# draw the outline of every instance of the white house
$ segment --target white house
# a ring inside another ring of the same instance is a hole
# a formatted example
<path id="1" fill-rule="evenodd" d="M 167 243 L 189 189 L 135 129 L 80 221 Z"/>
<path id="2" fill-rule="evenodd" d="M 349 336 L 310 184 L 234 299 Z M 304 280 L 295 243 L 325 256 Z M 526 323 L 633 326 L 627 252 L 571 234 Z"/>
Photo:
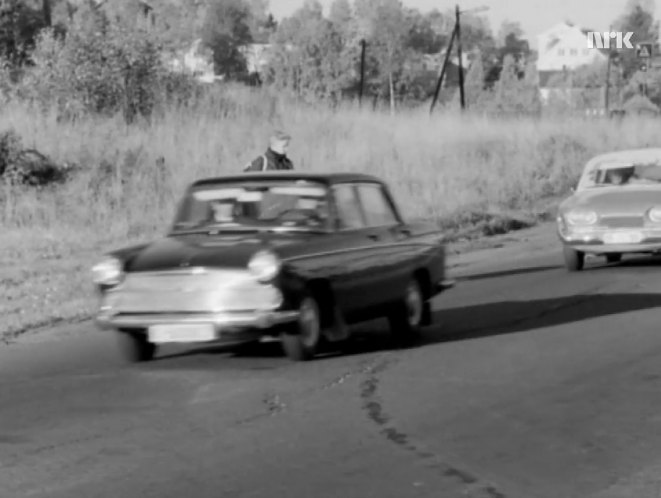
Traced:
<path id="1" fill-rule="evenodd" d="M 582 66 L 589 65 L 596 62 L 607 60 L 607 54 L 605 50 L 594 48 L 588 48 L 587 33 L 592 30 L 582 28 L 567 21 L 557 24 L 537 36 L 538 56 L 536 64 L 539 75 L 539 83 L 542 100 L 548 99 L 550 92 L 549 81 L 557 75 L 564 74 Z"/>
<path id="2" fill-rule="evenodd" d="M 188 50 L 171 59 L 169 63 L 171 69 L 176 72 L 192 74 L 198 81 L 205 83 L 212 83 L 220 78 L 215 75 L 213 59 L 211 51 L 203 46 L 201 39 L 196 39 Z"/>
<path id="3" fill-rule="evenodd" d="M 270 55 L 271 44 L 257 43 L 253 43 L 239 49 L 246 59 L 248 72 L 252 74 L 253 73 L 261 74 L 265 66 L 268 64 Z"/>

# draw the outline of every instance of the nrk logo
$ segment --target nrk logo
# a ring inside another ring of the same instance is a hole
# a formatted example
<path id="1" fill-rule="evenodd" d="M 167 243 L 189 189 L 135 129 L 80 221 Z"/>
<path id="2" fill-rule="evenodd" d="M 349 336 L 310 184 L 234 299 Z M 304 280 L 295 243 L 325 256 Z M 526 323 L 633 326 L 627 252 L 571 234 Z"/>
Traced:
<path id="1" fill-rule="evenodd" d="M 630 32 L 625 33 L 621 32 L 606 32 L 602 33 L 598 32 L 587 32 L 587 48 L 608 49 L 612 48 L 621 49 L 626 48 L 633 49 L 634 47 L 630 40 L 634 33 Z M 611 40 L 615 39 L 615 47 L 611 47 Z"/>

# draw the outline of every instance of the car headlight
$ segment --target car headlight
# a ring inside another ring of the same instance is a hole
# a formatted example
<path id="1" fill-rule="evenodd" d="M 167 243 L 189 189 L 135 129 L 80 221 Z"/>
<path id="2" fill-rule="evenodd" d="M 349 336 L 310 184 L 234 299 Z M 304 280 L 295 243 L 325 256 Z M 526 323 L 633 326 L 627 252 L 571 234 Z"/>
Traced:
<path id="1" fill-rule="evenodd" d="M 248 264 L 248 268 L 259 281 L 264 282 L 272 280 L 279 273 L 281 266 L 281 262 L 277 255 L 270 251 L 264 250 L 256 253 L 251 259 Z"/>
<path id="2" fill-rule="evenodd" d="M 96 285 L 116 285 L 121 281 L 123 274 L 123 263 L 118 259 L 113 257 L 109 257 L 96 265 L 92 268 L 93 280 Z"/>
<path id="3" fill-rule="evenodd" d="M 597 213 L 593 211 L 575 210 L 567 213 L 566 218 L 567 222 L 572 225 L 592 225 L 596 223 L 598 219 Z"/>
<path id="4" fill-rule="evenodd" d="M 653 222 L 656 223 L 661 223 L 661 206 L 659 207 L 654 207 L 649 210 L 647 214 L 649 219 Z"/>

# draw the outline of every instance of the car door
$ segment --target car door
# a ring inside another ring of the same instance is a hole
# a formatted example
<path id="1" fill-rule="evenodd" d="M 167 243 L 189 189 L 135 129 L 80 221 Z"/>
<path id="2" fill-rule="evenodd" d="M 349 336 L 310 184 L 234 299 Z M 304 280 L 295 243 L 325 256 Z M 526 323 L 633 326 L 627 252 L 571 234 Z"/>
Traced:
<path id="1" fill-rule="evenodd" d="M 369 295 L 370 301 L 364 305 L 371 307 L 387 305 L 400 298 L 403 292 L 407 277 L 411 275 L 411 267 L 414 257 L 408 245 L 402 242 L 408 238 L 405 228 L 395 207 L 381 184 L 365 182 L 356 185 L 356 189 L 365 220 L 367 236 L 376 243 L 371 250 L 370 280 L 368 286 L 371 290 Z"/>
<path id="2" fill-rule="evenodd" d="M 330 278 L 336 302 L 345 315 L 350 318 L 361 312 L 370 303 L 367 294 L 373 290 L 371 286 L 372 247 L 378 240 L 374 233 L 367 231 L 366 221 L 358 197 L 355 184 L 351 183 L 340 183 L 332 186 L 331 191 L 336 233 L 330 257 L 335 270 L 331 274 Z M 330 263 L 326 260 L 325 265 Z"/>

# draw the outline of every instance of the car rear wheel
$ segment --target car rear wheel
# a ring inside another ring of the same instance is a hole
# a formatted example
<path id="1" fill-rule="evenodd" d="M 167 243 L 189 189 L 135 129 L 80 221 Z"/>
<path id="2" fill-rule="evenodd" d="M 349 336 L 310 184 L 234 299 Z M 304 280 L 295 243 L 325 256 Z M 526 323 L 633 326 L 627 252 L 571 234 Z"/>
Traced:
<path id="1" fill-rule="evenodd" d="M 606 257 L 608 263 L 619 263 L 622 259 L 622 254 L 618 253 L 610 253 L 612 254 L 607 254 Z"/>
<path id="2" fill-rule="evenodd" d="M 313 358 L 317 352 L 322 341 L 322 329 L 320 308 L 318 303 L 314 297 L 307 295 L 301 301 L 299 307 L 299 318 L 297 322 L 294 326 L 296 330 L 292 332 L 284 332 L 281 337 L 283 348 L 285 353 L 291 360 L 298 361 L 307 361 Z"/>
<path id="3" fill-rule="evenodd" d="M 418 278 L 413 277 L 407 284 L 403 298 L 395 305 L 392 311 L 388 316 L 391 333 L 398 344 L 409 344 L 415 340 L 419 335 L 421 331 L 424 318 L 425 300 L 421 284 Z"/>
<path id="4" fill-rule="evenodd" d="M 564 247 L 563 249 L 565 264 L 566 268 L 570 271 L 573 272 L 582 270 L 584 266 L 585 256 L 584 252 L 577 251 L 568 247 Z"/>
<path id="5" fill-rule="evenodd" d="M 153 359 L 156 351 L 156 345 L 148 341 L 145 335 L 137 333 L 124 331 L 120 331 L 118 334 L 118 340 L 120 349 L 123 355 L 129 362 L 133 363 L 149 361 Z"/>

